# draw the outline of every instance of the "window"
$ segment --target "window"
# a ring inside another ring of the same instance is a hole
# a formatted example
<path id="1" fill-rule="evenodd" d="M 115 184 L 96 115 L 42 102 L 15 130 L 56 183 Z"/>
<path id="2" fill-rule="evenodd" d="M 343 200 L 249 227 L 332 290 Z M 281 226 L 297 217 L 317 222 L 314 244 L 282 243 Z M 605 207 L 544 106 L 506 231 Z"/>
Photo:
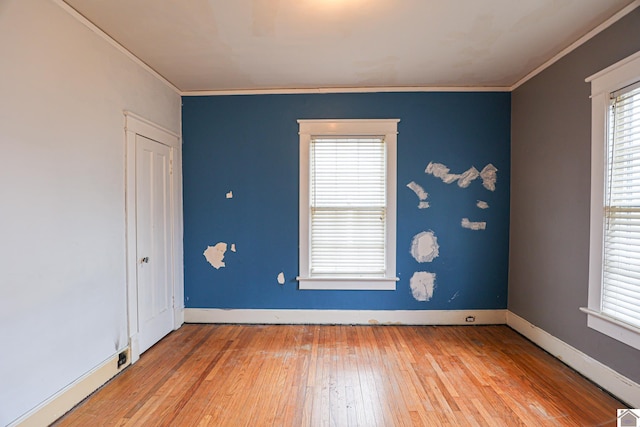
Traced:
<path id="1" fill-rule="evenodd" d="M 300 270 L 299 289 L 328 289 L 395 290 L 396 280 L 395 273 L 396 192 L 396 155 L 397 119 L 381 120 L 299 120 L 300 146 Z"/>
<path id="2" fill-rule="evenodd" d="M 592 175 L 589 298 L 588 308 L 581 308 L 588 316 L 588 326 L 640 350 L 640 52 L 587 79 L 592 86 Z"/>

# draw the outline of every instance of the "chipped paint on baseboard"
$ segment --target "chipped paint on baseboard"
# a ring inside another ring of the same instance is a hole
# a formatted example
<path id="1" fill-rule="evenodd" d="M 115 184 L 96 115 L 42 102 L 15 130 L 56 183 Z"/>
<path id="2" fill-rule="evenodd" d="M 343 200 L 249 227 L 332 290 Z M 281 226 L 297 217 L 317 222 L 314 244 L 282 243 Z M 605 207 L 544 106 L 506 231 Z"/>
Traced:
<path id="1" fill-rule="evenodd" d="M 489 208 L 489 206 L 487 202 L 479 200 L 477 200 L 476 206 L 481 209 L 485 209 Z"/>
<path id="2" fill-rule="evenodd" d="M 429 203 L 425 201 L 428 197 L 428 193 L 423 189 L 424 188 L 415 182 L 413 181 L 406 185 L 409 188 L 417 195 L 420 201 L 419 205 L 418 206 L 419 209 L 424 209 L 429 207 Z"/>
<path id="3" fill-rule="evenodd" d="M 413 297 L 418 301 L 428 301 L 432 298 L 435 285 L 436 274 L 434 273 L 420 271 L 414 273 L 410 280 L 410 286 Z"/>
<path id="4" fill-rule="evenodd" d="M 225 263 L 223 261 L 225 253 L 227 249 L 227 244 L 223 242 L 219 242 L 214 246 L 208 246 L 206 250 L 203 253 L 206 259 L 214 268 L 218 269 L 222 267 L 225 267 Z"/>
<path id="5" fill-rule="evenodd" d="M 481 177 L 483 181 L 483 185 L 486 189 L 491 191 L 495 191 L 495 186 L 497 179 L 497 173 L 498 169 L 490 163 L 490 164 L 486 165 L 480 173 L 480 177 Z"/>
<path id="6" fill-rule="evenodd" d="M 229 199 L 233 198 L 233 194 L 232 191 L 230 191 L 226 193 L 226 198 Z"/>
<path id="7" fill-rule="evenodd" d="M 414 236 L 411 245 L 410 254 L 419 262 L 430 262 L 439 255 L 439 246 L 437 242 L 437 238 L 433 231 L 424 231 Z"/>
<path id="8" fill-rule="evenodd" d="M 232 252 L 236 252 L 236 247 L 235 243 L 232 243 L 230 247 L 230 249 Z"/>
<path id="9" fill-rule="evenodd" d="M 467 218 L 463 218 L 461 222 L 461 226 L 468 229 L 475 230 L 485 230 L 486 228 L 486 222 L 472 222 Z"/>
<path id="10" fill-rule="evenodd" d="M 277 277 L 277 281 L 280 285 L 284 285 L 285 281 L 285 277 L 283 272 L 280 272 Z"/>

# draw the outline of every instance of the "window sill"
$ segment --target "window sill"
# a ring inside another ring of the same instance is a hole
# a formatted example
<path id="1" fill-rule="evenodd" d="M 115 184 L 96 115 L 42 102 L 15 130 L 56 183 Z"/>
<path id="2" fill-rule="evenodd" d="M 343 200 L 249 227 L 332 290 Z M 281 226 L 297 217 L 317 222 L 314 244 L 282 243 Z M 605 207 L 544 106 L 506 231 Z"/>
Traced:
<path id="1" fill-rule="evenodd" d="M 400 279 L 395 278 L 307 278 L 297 277 L 299 284 L 299 289 L 304 290 L 396 290 L 396 282 Z"/>
<path id="2" fill-rule="evenodd" d="M 580 310 L 587 314 L 587 326 L 628 345 L 636 349 L 640 350 L 640 328 L 635 327 L 626 323 L 620 321 L 606 314 L 585 307 L 581 307 Z"/>

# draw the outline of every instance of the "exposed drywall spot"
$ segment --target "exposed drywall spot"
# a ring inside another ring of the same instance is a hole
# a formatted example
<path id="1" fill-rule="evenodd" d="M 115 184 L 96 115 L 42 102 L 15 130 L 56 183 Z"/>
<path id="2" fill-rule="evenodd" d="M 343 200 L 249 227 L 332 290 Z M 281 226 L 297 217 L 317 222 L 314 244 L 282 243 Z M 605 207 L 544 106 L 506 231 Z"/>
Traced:
<path id="1" fill-rule="evenodd" d="M 409 188 L 416 194 L 421 201 L 427 200 L 428 194 L 420 185 L 413 181 L 406 185 Z"/>
<path id="2" fill-rule="evenodd" d="M 476 204 L 477 207 L 481 209 L 485 209 L 489 208 L 489 207 L 488 203 L 484 201 L 478 200 Z"/>
<path id="3" fill-rule="evenodd" d="M 483 182 L 483 186 L 487 189 L 491 191 L 495 191 L 495 186 L 497 178 L 497 174 L 496 173 L 498 169 L 491 164 L 487 164 L 480 173 L 480 177 L 482 178 Z"/>
<path id="4" fill-rule="evenodd" d="M 235 243 L 232 243 L 230 247 L 230 249 L 232 252 L 236 252 L 236 247 Z"/>
<path id="5" fill-rule="evenodd" d="M 460 292 L 461 291 L 456 291 L 453 295 L 448 301 L 449 303 L 451 302 L 459 296 Z"/>
<path id="6" fill-rule="evenodd" d="M 437 238 L 433 231 L 425 231 L 414 236 L 411 246 L 411 255 L 419 262 L 430 262 L 439 255 L 439 246 L 437 242 Z"/>
<path id="7" fill-rule="evenodd" d="M 472 166 L 472 167 L 460 175 L 459 179 L 458 180 L 458 186 L 461 188 L 467 188 L 473 180 L 477 179 L 480 173 L 479 172 L 476 168 Z"/>
<path id="8" fill-rule="evenodd" d="M 372 325 L 377 325 L 381 323 L 377 320 L 375 319 L 371 319 L 367 322 Z"/>
<path id="9" fill-rule="evenodd" d="M 285 281 L 285 277 L 283 272 L 280 272 L 277 277 L 277 280 L 280 285 L 284 285 Z"/>
<path id="10" fill-rule="evenodd" d="M 425 201 L 421 201 L 420 203 L 419 201 L 418 208 L 421 209 L 425 209 L 430 207 L 430 206 L 429 202 Z"/>
<path id="11" fill-rule="evenodd" d="M 422 271 L 414 273 L 410 280 L 410 286 L 412 294 L 415 299 L 419 301 L 428 301 L 432 298 L 435 285 L 436 274 L 428 272 L 420 272 Z"/>
<path id="12" fill-rule="evenodd" d="M 485 230 L 486 228 L 486 222 L 472 222 L 467 218 L 463 218 L 461 222 L 461 226 L 468 229 L 475 230 Z"/>
<path id="13" fill-rule="evenodd" d="M 226 193 L 226 198 L 229 199 L 233 198 L 233 194 L 232 191 L 228 191 L 230 192 Z"/>
<path id="14" fill-rule="evenodd" d="M 223 242 L 219 242 L 214 246 L 208 246 L 203 254 L 208 262 L 215 268 L 218 269 L 225 266 L 225 264 L 222 260 L 227 249 L 227 244 Z"/>

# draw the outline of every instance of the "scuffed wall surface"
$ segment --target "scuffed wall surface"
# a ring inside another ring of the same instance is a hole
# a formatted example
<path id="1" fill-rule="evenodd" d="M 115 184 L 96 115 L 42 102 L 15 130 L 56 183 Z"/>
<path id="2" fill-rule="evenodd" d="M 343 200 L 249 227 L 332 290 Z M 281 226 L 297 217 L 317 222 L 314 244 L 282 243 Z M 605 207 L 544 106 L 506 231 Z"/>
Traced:
<path id="1" fill-rule="evenodd" d="M 380 94 L 269 95 L 253 96 L 183 97 L 185 264 L 185 303 L 187 308 L 396 309 L 424 310 L 433 309 L 505 309 L 507 297 L 510 148 L 510 93 L 388 93 Z M 399 280 L 396 291 L 299 291 L 295 279 L 298 274 L 298 210 L 299 144 L 297 119 L 319 119 L 324 118 L 398 118 L 397 243 L 397 273 Z M 239 251 L 225 253 L 224 268 L 215 269 L 203 256 L 203 251 L 218 242 L 236 242 Z M 438 249 L 433 254 L 412 255 L 412 240 L 421 232 L 432 232 L 437 238 Z M 425 170 L 431 162 L 454 172 L 449 184 Z M 472 230 L 461 227 L 463 218 L 486 223 L 486 229 Z M 484 209 L 478 206 L 479 199 L 492 208 Z M 273 280 L 282 273 L 283 283 Z"/>
<path id="2" fill-rule="evenodd" d="M 124 109 L 130 110 L 176 132 L 180 131 L 180 96 L 126 57 L 50 0 L 1 0 L 0 8 L 0 139 L 3 150 L 3 162 L 0 172 L 0 338 L 2 345 L 0 371 L 0 425 L 4 426 L 31 410 L 96 367 L 128 345 L 125 257 L 124 134 Z"/>
<path id="3" fill-rule="evenodd" d="M 640 49 L 640 8 L 630 14 L 571 53 L 512 93 L 512 147 L 511 242 L 509 285 L 509 310 L 635 381 L 640 382 L 640 352 L 586 327 L 586 315 L 577 308 L 587 306 L 588 289 L 591 122 L 590 86 L 584 79 Z"/>

